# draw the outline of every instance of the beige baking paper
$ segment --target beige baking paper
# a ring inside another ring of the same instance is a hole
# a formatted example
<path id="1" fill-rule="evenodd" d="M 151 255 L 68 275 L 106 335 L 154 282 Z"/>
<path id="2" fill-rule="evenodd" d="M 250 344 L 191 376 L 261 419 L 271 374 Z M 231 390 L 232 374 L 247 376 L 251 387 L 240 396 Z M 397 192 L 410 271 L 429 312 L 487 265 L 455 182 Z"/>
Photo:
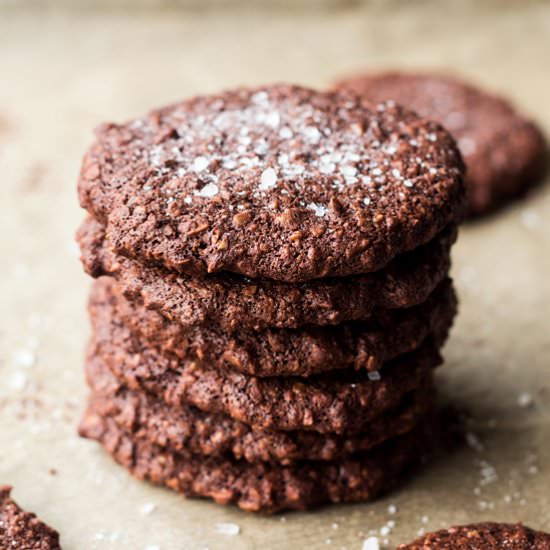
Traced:
<path id="1" fill-rule="evenodd" d="M 204 14 L 148 13 L 76 14 L 0 12 L 0 482 L 13 484 L 15 498 L 59 530 L 66 550 L 112 549 L 338 549 L 359 550 L 369 534 L 377 535 L 383 548 L 410 540 L 422 529 L 430 530 L 451 524 L 489 519 L 524 522 L 550 531 L 550 185 L 543 186 L 525 200 L 484 221 L 464 226 L 454 253 L 454 274 L 460 294 L 461 313 L 445 351 L 447 362 L 439 376 L 445 397 L 473 413 L 471 445 L 422 471 L 395 492 L 372 504 L 328 507 L 319 511 L 264 518 L 200 501 L 192 501 L 132 479 L 93 443 L 77 438 L 76 427 L 86 394 L 81 363 L 89 329 L 84 305 L 89 284 L 80 267 L 73 234 L 83 215 L 77 205 L 75 186 L 81 155 L 92 138 L 92 128 L 104 120 L 122 120 L 187 95 L 242 84 L 289 81 L 324 87 L 334 77 L 355 69 L 393 66 L 446 68 L 508 95 L 550 132 L 550 5 L 507 2 L 507 8 L 484 2 L 477 11 L 466 11 L 459 3 L 410 5 L 389 11 L 350 7 L 325 13 L 294 10 L 263 14 L 246 9 Z"/>

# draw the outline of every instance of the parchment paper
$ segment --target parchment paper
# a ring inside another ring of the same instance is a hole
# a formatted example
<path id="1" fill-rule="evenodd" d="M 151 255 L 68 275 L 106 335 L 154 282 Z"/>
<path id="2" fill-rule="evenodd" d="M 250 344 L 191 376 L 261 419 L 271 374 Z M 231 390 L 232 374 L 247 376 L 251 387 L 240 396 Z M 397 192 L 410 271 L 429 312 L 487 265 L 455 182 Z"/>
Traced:
<path id="1" fill-rule="evenodd" d="M 550 6 L 541 3 L 522 9 L 481 7 L 477 12 L 464 11 L 454 2 L 449 7 L 367 11 L 350 9 L 326 14 L 301 13 L 264 15 L 246 10 L 190 16 L 179 14 L 125 15 L 0 14 L 0 389 L 0 482 L 13 484 L 15 499 L 60 530 L 65 549 L 224 549 L 336 548 L 359 549 L 368 534 L 376 534 L 386 547 L 410 540 L 422 529 L 430 530 L 455 523 L 488 519 L 524 522 L 550 532 L 550 186 L 543 186 L 524 200 L 485 221 L 465 226 L 455 250 L 453 271 L 460 292 L 461 310 L 439 377 L 446 398 L 473 413 L 469 446 L 423 470 L 389 496 L 371 504 L 329 507 L 317 512 L 264 518 L 200 501 L 190 501 L 132 478 L 95 444 L 76 437 L 76 427 L 86 392 L 81 368 L 88 329 L 84 303 L 90 282 L 81 271 L 72 235 L 83 215 L 76 203 L 75 184 L 81 156 L 92 138 L 91 129 L 104 120 L 122 120 L 187 95 L 235 85 L 285 80 L 319 86 L 352 69 L 392 66 L 446 68 L 510 95 L 550 133 Z M 224 521 L 239 526 L 239 534 L 231 536 L 217 532 Z"/>

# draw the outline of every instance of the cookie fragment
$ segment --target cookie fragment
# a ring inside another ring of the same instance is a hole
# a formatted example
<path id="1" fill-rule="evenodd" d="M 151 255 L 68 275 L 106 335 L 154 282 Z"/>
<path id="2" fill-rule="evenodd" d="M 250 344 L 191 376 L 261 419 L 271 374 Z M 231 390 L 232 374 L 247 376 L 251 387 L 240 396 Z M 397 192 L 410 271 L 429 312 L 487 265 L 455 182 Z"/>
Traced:
<path id="1" fill-rule="evenodd" d="M 0 548 L 5 549 L 46 550 L 61 550 L 58 533 L 38 519 L 35 514 L 24 511 L 10 498 L 11 487 L 7 486 L 0 486 Z"/>
<path id="2" fill-rule="evenodd" d="M 397 550 L 550 550 L 550 534 L 539 532 L 519 524 L 511 524 L 488 522 L 454 527 L 425 535 L 410 544 L 400 545 Z"/>
<path id="3" fill-rule="evenodd" d="M 357 75 L 339 82 L 336 88 L 352 90 L 374 101 L 393 100 L 445 126 L 456 140 L 467 167 L 466 176 L 469 214 L 473 216 L 483 214 L 524 191 L 539 180 L 544 169 L 547 145 L 541 131 L 535 124 L 520 113 L 505 99 L 484 91 L 453 77 L 438 74 L 389 72 L 388 73 Z"/>

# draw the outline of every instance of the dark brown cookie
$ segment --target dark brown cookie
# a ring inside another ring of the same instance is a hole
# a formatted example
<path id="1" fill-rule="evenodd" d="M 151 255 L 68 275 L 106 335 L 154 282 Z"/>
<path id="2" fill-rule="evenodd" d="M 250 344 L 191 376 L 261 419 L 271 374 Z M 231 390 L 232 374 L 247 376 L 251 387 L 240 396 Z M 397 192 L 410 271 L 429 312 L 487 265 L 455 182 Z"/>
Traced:
<path id="1" fill-rule="evenodd" d="M 86 365 L 87 380 L 92 390 L 83 424 L 89 427 L 96 417 L 108 417 L 122 430 L 138 439 L 143 439 L 176 452 L 186 450 L 194 454 L 210 456 L 231 456 L 251 462 L 275 462 L 285 464 L 300 460 L 332 461 L 368 450 L 390 438 L 410 432 L 422 420 L 433 405 L 433 387 L 431 379 L 423 386 L 405 396 L 396 408 L 379 416 L 366 425 L 364 433 L 354 436 L 341 436 L 304 431 L 284 432 L 253 428 L 226 415 L 206 413 L 194 407 L 183 404 L 173 408 L 147 392 L 130 390 L 118 381 L 99 357 L 94 357 Z"/>
<path id="2" fill-rule="evenodd" d="M 397 550 L 550 550 L 550 534 L 535 531 L 520 524 L 488 523 L 481 523 L 470 525 L 454 527 L 425 535 L 418 539 L 414 543 L 400 545 Z"/>
<path id="3" fill-rule="evenodd" d="M 38 519 L 35 514 L 24 511 L 10 498 L 11 487 L 7 486 L 0 486 L 0 549 L 5 550 L 11 549 L 32 550 L 61 550 L 58 533 Z"/>
<path id="4" fill-rule="evenodd" d="M 438 350 L 441 343 L 429 340 L 415 352 L 400 357 L 384 366 L 381 374 L 347 369 L 332 373 L 317 375 L 306 379 L 294 377 L 260 378 L 231 371 L 225 372 L 199 362 L 184 360 L 146 344 L 143 339 L 135 335 L 116 317 L 112 301 L 106 301 L 99 296 L 91 295 L 90 310 L 94 334 L 88 357 L 100 356 L 119 380 L 132 389 L 147 390 L 173 405 L 187 403 L 205 411 L 224 413 L 239 421 L 269 429 L 292 430 L 302 429 L 320 432 L 350 433 L 362 431 L 369 420 L 396 406 L 405 394 L 419 387 L 441 360 Z"/>
<path id="5" fill-rule="evenodd" d="M 355 95 L 342 92 L 318 92 L 298 87 L 278 85 L 255 89 L 238 89 L 211 96 L 198 97 L 153 112 L 143 118 L 120 125 L 107 124 L 97 130 L 97 140 L 85 156 L 79 183 L 80 204 L 106 226 L 108 238 L 117 252 L 148 263 L 195 275 L 225 271 L 256 277 L 297 283 L 317 278 L 358 274 L 379 270 L 395 256 L 425 243 L 462 215 L 464 194 L 462 161 L 451 137 L 442 127 L 394 105 L 373 105 Z"/>
<path id="6" fill-rule="evenodd" d="M 373 498 L 394 485 L 402 475 L 405 468 L 417 459 L 422 444 L 415 433 L 391 440 L 363 455 L 337 462 L 302 462 L 289 466 L 276 465 L 269 463 L 254 463 L 228 458 L 218 458 L 172 452 L 144 440 L 132 437 L 120 430 L 112 420 L 97 416 L 87 417 L 81 427 L 82 435 L 100 442 L 117 462 L 129 470 L 135 477 L 168 487 L 186 496 L 209 498 L 221 504 L 233 503 L 247 511 L 271 513 L 287 509 L 305 509 L 329 503 L 366 501 Z"/>
<path id="7" fill-rule="evenodd" d="M 518 194 L 539 178 L 544 167 L 546 144 L 541 131 L 530 121 L 517 112 L 511 104 L 501 98 L 476 88 L 452 77 L 436 74 L 390 73 L 355 76 L 340 82 L 337 88 L 352 90 L 365 96 L 374 101 L 394 100 L 426 117 L 434 120 L 445 126 L 456 139 L 467 166 L 466 180 L 470 215 L 478 215 L 484 213 L 504 200 Z"/>
<path id="8" fill-rule="evenodd" d="M 377 307 L 391 309 L 411 307 L 422 303 L 447 274 L 450 266 L 449 251 L 456 238 L 456 226 L 448 227 L 427 244 L 413 251 L 399 255 L 382 270 L 374 273 L 344 278 L 320 279 L 304 284 L 296 284 L 250 279 L 238 275 L 222 274 L 199 278 L 169 272 L 165 269 L 148 266 L 114 253 L 101 225 L 89 217 L 78 231 L 78 239 L 82 252 L 82 260 L 88 273 L 95 277 L 106 275 L 114 276 L 128 297 L 140 301 L 149 309 L 157 310 L 169 319 L 185 327 L 218 325 L 225 330 L 233 331 L 237 327 L 244 329 L 263 330 L 267 328 L 298 328 L 307 324 L 334 325 L 345 321 L 367 319 Z"/>
<path id="9" fill-rule="evenodd" d="M 309 376 L 313 374 L 347 368 L 379 370 L 383 364 L 398 356 L 415 350 L 431 335 L 446 335 L 451 327 L 456 311 L 456 297 L 450 280 L 443 281 L 425 303 L 414 308 L 395 310 L 376 310 L 369 321 L 348 322 L 334 327 L 305 327 L 299 330 L 273 329 L 258 332 L 242 331 L 227 332 L 216 327 L 185 329 L 167 320 L 157 312 L 149 310 L 124 298 L 113 279 L 102 278 L 95 282 L 92 291 L 99 301 L 111 301 L 116 315 L 132 332 L 143 337 L 151 345 L 164 351 L 173 353 L 181 359 L 199 360 L 223 370 L 228 369 L 263 377 L 276 376 Z"/>

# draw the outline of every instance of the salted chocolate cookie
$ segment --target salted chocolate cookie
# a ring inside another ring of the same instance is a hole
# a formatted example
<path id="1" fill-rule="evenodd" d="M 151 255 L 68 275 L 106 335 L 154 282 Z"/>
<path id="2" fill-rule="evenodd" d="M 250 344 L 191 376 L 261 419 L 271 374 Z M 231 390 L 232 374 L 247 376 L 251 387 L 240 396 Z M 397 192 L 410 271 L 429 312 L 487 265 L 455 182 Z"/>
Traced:
<path id="1" fill-rule="evenodd" d="M 241 89 L 191 99 L 156 111 L 124 124 L 106 124 L 97 130 L 97 140 L 85 156 L 78 185 L 81 205 L 106 227 L 107 235 L 116 252 L 138 260 L 192 275 L 223 272 L 297 283 L 317 278 L 358 274 L 380 270 L 395 256 L 428 242 L 447 225 L 457 221 L 463 210 L 463 163 L 452 139 L 445 129 L 393 104 L 376 106 L 348 92 L 318 92 L 294 86 L 278 85 L 255 89 Z"/>
<path id="2" fill-rule="evenodd" d="M 397 358 L 383 367 L 382 373 L 370 373 L 349 369 L 305 378 L 291 377 L 260 378 L 232 371 L 224 371 L 197 361 L 179 359 L 176 355 L 153 347 L 130 331 L 116 316 L 112 301 L 106 301 L 92 294 L 89 307 L 94 333 L 88 357 L 100 356 L 119 380 L 132 389 L 149 391 L 171 405 L 188 404 L 209 412 L 226 414 L 237 420 L 263 428 L 285 430 L 310 430 L 322 433 L 357 433 L 363 430 L 367 422 L 389 409 L 396 407 L 403 396 L 421 385 L 441 361 L 439 350 L 441 343 L 430 338 L 415 352 Z"/>
<path id="3" fill-rule="evenodd" d="M 164 485 L 186 496 L 209 498 L 221 504 L 235 504 L 244 510 L 254 512 L 272 513 L 288 509 L 305 509 L 329 503 L 352 502 L 370 500 L 391 487 L 399 480 L 407 466 L 417 459 L 421 444 L 418 436 L 411 434 L 390 441 L 363 455 L 336 462 L 302 462 L 289 466 L 276 465 L 269 463 L 250 463 L 229 458 L 206 457 L 183 452 L 175 453 L 141 439 L 130 436 L 122 431 L 111 419 L 97 417 L 85 419 L 80 432 L 86 437 L 99 441 L 118 463 L 125 467 L 136 477 L 160 485 Z"/>
<path id="4" fill-rule="evenodd" d="M 396 310 L 376 310 L 369 321 L 344 323 L 335 327 L 305 327 L 299 330 L 271 329 L 259 332 L 237 331 L 230 333 L 216 327 L 185 329 L 169 321 L 157 312 L 149 310 L 124 298 L 113 279 L 102 278 L 95 282 L 92 291 L 99 301 L 111 301 L 117 317 L 134 333 L 143 337 L 150 345 L 176 355 L 181 359 L 202 361 L 209 365 L 225 370 L 230 369 L 257 376 L 308 376 L 318 373 L 349 368 L 379 370 L 383 364 L 398 356 L 415 350 L 430 336 L 434 334 L 442 338 L 449 332 L 456 312 L 456 297 L 450 279 L 444 280 L 423 305 L 412 308 Z"/>
<path id="5" fill-rule="evenodd" d="M 185 451 L 206 456 L 231 456 L 251 462 L 273 462 L 287 464 L 300 460 L 332 461 L 366 451 L 390 438 L 410 432 L 422 421 L 433 407 L 433 383 L 430 377 L 424 385 L 404 396 L 396 408 L 380 415 L 367 424 L 363 432 L 355 436 L 342 436 L 304 431 L 273 431 L 250 426 L 219 413 L 206 413 L 195 407 L 183 404 L 176 407 L 166 405 L 162 400 L 146 392 L 132 390 L 122 385 L 100 358 L 96 356 L 87 362 L 86 371 L 88 382 L 92 390 L 83 422 L 88 430 L 98 416 L 111 419 L 120 429 L 137 439 L 145 440 L 175 452 Z"/>
<path id="6" fill-rule="evenodd" d="M 340 82 L 337 87 L 357 92 L 374 101 L 385 101 L 391 99 L 445 126 L 455 138 L 467 166 L 466 179 L 470 216 L 484 213 L 503 201 L 520 193 L 539 178 L 544 167 L 546 144 L 540 129 L 522 115 L 509 103 L 501 98 L 476 88 L 452 77 L 435 74 L 422 74 L 390 72 L 378 74 L 355 76 Z"/>
<path id="7" fill-rule="evenodd" d="M 224 330 L 234 331 L 237 327 L 241 329 L 264 330 L 268 328 L 298 328 L 308 324 L 323 325 L 335 325 L 346 321 L 367 319 L 375 308 L 393 309 L 411 307 L 424 302 L 435 288 L 446 276 L 450 267 L 449 252 L 457 233 L 455 225 L 448 227 L 426 244 L 413 251 L 396 256 L 383 270 L 373 273 L 344 278 L 318 279 L 303 285 L 262 280 L 252 280 L 238 275 L 216 274 L 200 278 L 170 272 L 162 268 L 142 265 L 138 262 L 114 253 L 102 226 L 92 218 L 88 218 L 78 231 L 78 239 L 82 252 L 82 260 L 87 272 L 93 276 L 110 275 L 115 277 L 126 295 L 161 313 L 167 318 L 184 327 L 217 325 Z"/>
<path id="8" fill-rule="evenodd" d="M 0 549 L 5 550 L 17 549 L 26 550 L 61 550 L 58 533 L 38 519 L 35 514 L 24 511 L 10 498 L 11 487 L 7 486 L 0 486 Z"/>
<path id="9" fill-rule="evenodd" d="M 412 543 L 399 546 L 397 550 L 550 550 L 550 534 L 535 531 L 520 524 L 488 523 L 480 523 L 471 525 L 454 527 L 425 535 Z"/>

